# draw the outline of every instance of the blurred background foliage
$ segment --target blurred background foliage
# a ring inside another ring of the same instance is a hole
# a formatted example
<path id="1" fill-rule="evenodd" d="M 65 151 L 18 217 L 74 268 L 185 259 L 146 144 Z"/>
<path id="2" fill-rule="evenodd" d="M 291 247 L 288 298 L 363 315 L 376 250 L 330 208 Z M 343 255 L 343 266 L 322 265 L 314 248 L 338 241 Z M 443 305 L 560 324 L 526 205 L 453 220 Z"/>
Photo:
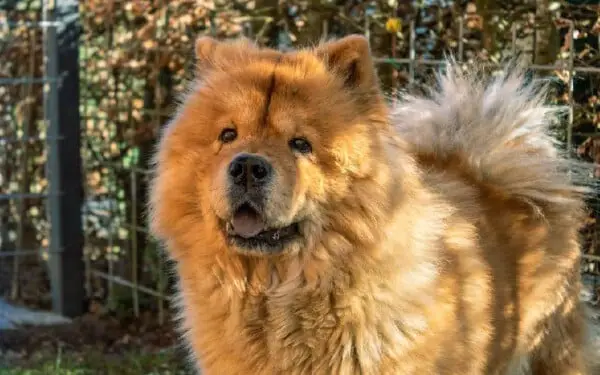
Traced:
<path id="1" fill-rule="evenodd" d="M 561 66 L 544 71 L 556 84 L 554 101 L 558 104 L 573 104 L 573 147 L 582 158 L 600 161 L 600 139 L 595 135 L 600 121 L 598 102 L 599 73 L 581 71 L 576 73 L 572 100 L 569 94 L 570 58 L 577 67 L 600 67 L 598 44 L 600 33 L 599 4 L 591 1 L 511 0 L 371 0 L 84 0 L 79 2 L 82 28 L 80 54 L 82 156 L 85 169 L 85 218 L 87 283 L 91 309 L 121 306 L 138 314 L 140 308 L 163 309 L 152 295 L 168 291 L 170 281 L 165 277 L 163 256 L 146 233 L 144 203 L 147 192 L 147 168 L 157 135 L 172 113 L 178 96 L 193 77 L 193 42 L 200 34 L 229 39 L 244 35 L 264 45 L 285 50 L 352 33 L 369 35 L 384 89 L 392 95 L 395 89 L 418 88 L 437 68 L 434 63 L 448 53 L 456 54 L 463 61 L 483 60 L 496 64 L 519 53 L 532 64 Z M 30 25 L 41 20 L 41 1 L 0 1 L 0 79 L 26 79 L 25 84 L 0 85 L 0 194 L 41 193 L 46 191 L 42 85 L 34 80 L 43 76 L 42 30 Z M 40 257 L 0 258 L 0 294 L 31 305 L 47 307 L 49 302 L 48 283 L 42 262 L 48 241 L 45 207 L 42 200 L 31 198 L 0 201 L 0 251 L 41 250 Z M 596 200 L 591 200 L 590 224 L 584 230 L 586 252 L 596 252 Z M 144 293 L 131 292 L 126 283 L 138 284 L 148 289 Z M 424 63 L 411 66 L 389 58 L 410 59 Z M 5 142 L 1 139 L 22 138 L 20 142 Z M 566 124 L 559 136 L 566 140 Z"/>

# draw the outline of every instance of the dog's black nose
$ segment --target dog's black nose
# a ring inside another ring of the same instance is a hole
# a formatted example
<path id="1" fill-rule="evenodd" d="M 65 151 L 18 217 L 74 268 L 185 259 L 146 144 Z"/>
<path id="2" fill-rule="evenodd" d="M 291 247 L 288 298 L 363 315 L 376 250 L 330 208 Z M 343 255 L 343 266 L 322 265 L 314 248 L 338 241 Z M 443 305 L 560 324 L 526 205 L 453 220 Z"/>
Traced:
<path id="1" fill-rule="evenodd" d="M 248 187 L 253 186 L 257 187 L 265 184 L 270 181 L 273 169 L 266 159 L 257 155 L 247 154 L 240 154 L 233 159 L 229 166 L 229 177 L 234 184 Z"/>

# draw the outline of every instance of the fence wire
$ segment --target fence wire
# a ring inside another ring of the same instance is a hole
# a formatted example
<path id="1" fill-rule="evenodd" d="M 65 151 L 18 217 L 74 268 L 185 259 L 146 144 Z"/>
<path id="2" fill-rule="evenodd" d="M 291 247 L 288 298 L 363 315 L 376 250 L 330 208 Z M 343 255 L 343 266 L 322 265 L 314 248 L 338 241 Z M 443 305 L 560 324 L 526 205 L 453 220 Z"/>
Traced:
<path id="1" fill-rule="evenodd" d="M 66 24 L 62 19 L 77 14 L 77 4 L 69 0 L 41 2 L 39 6 L 21 7 L 0 12 L 0 49 L 3 57 L 0 64 L 0 146 L 0 223 L 0 294 L 20 302 L 42 308 L 52 308 L 63 315 L 76 316 L 83 312 L 83 292 L 82 281 L 83 269 L 81 256 L 80 193 L 79 120 L 77 106 L 72 105 L 78 101 L 77 69 L 71 69 L 77 62 L 77 29 L 72 17 Z"/>
<path id="2" fill-rule="evenodd" d="M 50 308 L 48 274 L 42 259 L 49 256 L 49 219 L 46 205 L 50 198 L 47 165 L 42 159 L 48 151 L 48 123 L 43 115 L 43 85 L 59 78 L 46 75 L 43 68 L 43 30 L 38 25 L 40 12 L 28 12 L 15 16 L 19 18 L 32 19 L 31 26 L 0 25 L 0 44 L 3 56 L 11 56 L 12 52 L 26 48 L 28 52 L 21 61 L 6 60 L 1 63 L 3 74 L 8 71 L 14 74 L 0 77 L 0 169 L 0 288 L 1 293 L 13 299 Z"/>

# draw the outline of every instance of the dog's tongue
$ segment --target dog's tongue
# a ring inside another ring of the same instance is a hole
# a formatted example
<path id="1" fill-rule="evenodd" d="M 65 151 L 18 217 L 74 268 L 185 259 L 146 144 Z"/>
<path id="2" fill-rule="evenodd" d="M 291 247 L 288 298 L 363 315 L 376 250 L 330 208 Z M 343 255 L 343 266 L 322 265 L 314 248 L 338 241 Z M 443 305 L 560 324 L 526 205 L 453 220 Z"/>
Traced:
<path id="1" fill-rule="evenodd" d="M 262 220 L 257 213 L 250 210 L 243 209 L 237 212 L 234 216 L 232 222 L 233 231 L 235 234 L 244 238 L 249 238 L 254 237 L 265 229 L 264 224 Z"/>

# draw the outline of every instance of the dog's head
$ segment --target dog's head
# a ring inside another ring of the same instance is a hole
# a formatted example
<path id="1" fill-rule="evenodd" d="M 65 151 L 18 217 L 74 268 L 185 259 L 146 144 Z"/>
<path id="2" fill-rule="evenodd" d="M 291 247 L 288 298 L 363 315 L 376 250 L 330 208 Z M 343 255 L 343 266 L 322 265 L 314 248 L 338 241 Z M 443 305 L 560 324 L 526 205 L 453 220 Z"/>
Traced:
<path id="1" fill-rule="evenodd" d="M 220 42 L 210 38 L 200 38 L 196 44 L 198 79 L 182 104 L 179 113 L 165 131 L 159 150 L 151 203 L 154 232 L 167 239 L 189 239 L 202 237 L 202 241 L 216 241 L 237 252 L 255 255 L 268 255 L 294 252 L 307 247 L 328 222 L 328 216 L 336 210 L 336 203 L 350 195 L 352 181 L 374 174 L 373 153 L 377 152 L 377 128 L 386 125 L 387 109 L 377 81 L 367 40 L 360 36 L 352 36 L 321 44 L 315 48 L 286 53 L 260 48 L 246 41 Z"/>

